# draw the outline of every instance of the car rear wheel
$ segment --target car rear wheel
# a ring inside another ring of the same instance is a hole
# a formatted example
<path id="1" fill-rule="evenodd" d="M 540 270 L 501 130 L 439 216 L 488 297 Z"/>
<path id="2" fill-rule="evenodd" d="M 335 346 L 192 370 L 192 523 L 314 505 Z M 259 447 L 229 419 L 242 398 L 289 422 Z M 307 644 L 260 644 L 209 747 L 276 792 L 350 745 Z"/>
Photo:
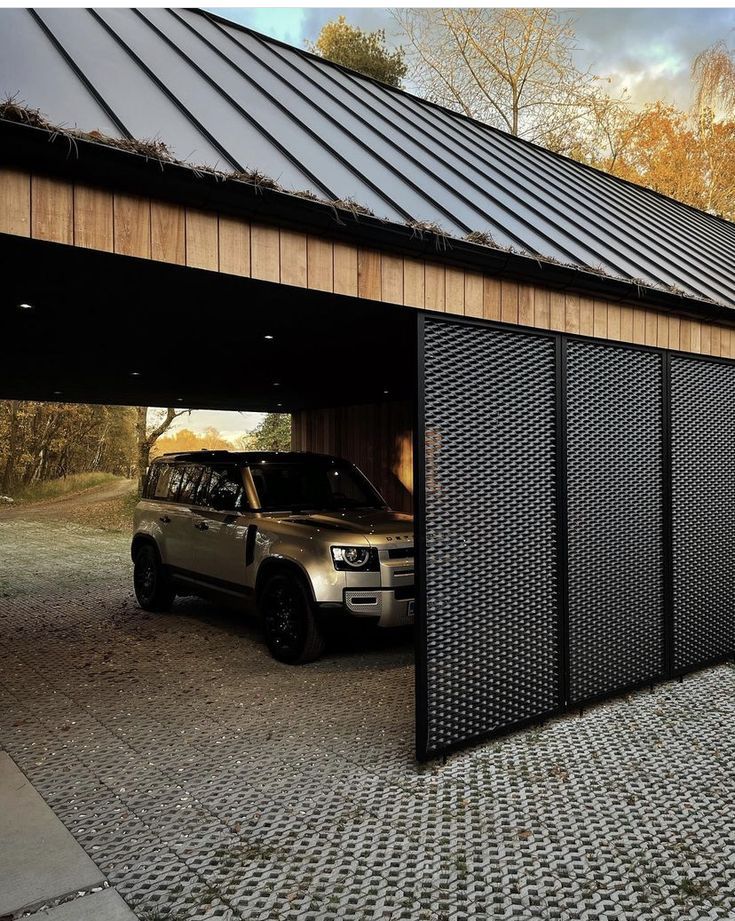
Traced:
<path id="1" fill-rule="evenodd" d="M 134 590 L 139 604 L 144 610 L 153 611 L 163 611 L 169 609 L 175 597 L 175 593 L 169 576 L 162 564 L 155 548 L 149 544 L 144 544 L 135 555 L 134 566 Z"/>
<path id="2" fill-rule="evenodd" d="M 321 655 L 325 647 L 324 637 L 316 621 L 308 592 L 302 581 L 288 573 L 280 573 L 272 576 L 267 582 L 260 594 L 258 606 L 263 620 L 268 647 L 273 657 L 279 661 L 290 664 L 300 664 L 315 660 Z"/>

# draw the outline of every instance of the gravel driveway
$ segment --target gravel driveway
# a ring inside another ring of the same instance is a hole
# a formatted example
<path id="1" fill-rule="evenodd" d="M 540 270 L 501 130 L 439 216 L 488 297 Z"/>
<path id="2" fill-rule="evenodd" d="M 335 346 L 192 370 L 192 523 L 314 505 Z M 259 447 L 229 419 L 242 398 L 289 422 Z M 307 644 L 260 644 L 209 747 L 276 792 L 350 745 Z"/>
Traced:
<path id="1" fill-rule="evenodd" d="M 420 768 L 413 761 L 413 675 L 410 637 L 344 645 L 319 663 L 295 669 L 273 663 L 249 617 L 214 603 L 181 599 L 170 616 L 142 613 L 131 595 L 127 538 L 61 522 L 0 519 L 0 745 L 7 750 L 140 917 L 166 921 L 202 919 L 362 921 L 373 919 L 690 919 L 735 917 L 735 671 L 727 665 L 551 723 Z"/>

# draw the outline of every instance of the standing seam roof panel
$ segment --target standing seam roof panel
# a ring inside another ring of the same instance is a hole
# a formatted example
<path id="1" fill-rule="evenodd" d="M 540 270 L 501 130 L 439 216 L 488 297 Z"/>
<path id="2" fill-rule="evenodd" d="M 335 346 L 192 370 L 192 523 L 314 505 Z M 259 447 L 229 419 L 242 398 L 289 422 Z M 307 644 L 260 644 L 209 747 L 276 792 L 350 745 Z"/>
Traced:
<path id="1" fill-rule="evenodd" d="M 465 166 L 465 178 L 480 194 L 484 194 L 480 184 L 483 178 L 496 182 L 516 182 L 512 174 L 504 175 L 492 161 L 482 161 L 476 152 L 462 155 L 457 153 L 447 144 L 442 144 L 434 136 L 434 143 L 440 143 L 444 151 L 457 162 L 457 166 L 449 166 L 445 158 L 444 167 L 451 168 L 455 176 L 461 177 L 461 167 Z M 595 244 L 599 244 L 599 239 L 587 230 L 586 226 L 595 223 L 588 213 L 584 218 L 569 209 L 570 225 L 576 233 L 576 240 L 582 239 L 586 241 L 586 254 L 578 251 L 579 258 L 594 256 L 600 261 L 599 249 L 595 251 Z M 649 271 L 657 265 L 650 260 L 647 267 L 641 267 L 637 262 L 633 263 L 625 253 L 624 247 L 616 245 L 614 249 L 614 261 L 609 259 L 607 267 L 623 275 L 624 271 L 621 265 L 628 271 L 642 272 Z M 551 188 L 546 187 L 546 199 L 541 196 L 542 187 L 533 174 L 525 171 L 525 191 L 531 195 L 536 204 L 533 216 L 537 216 L 544 200 L 549 198 L 559 199 Z M 479 161 L 479 167 L 473 164 L 465 157 L 472 156 Z M 376 105 L 388 105 L 373 94 Z M 429 138 L 428 131 L 418 127 L 414 121 L 414 126 Z M 669 281 L 682 281 L 677 275 L 671 275 Z M 344 90 L 352 96 L 353 90 L 344 85 Z M 467 172 L 471 171 L 478 177 L 474 180 Z M 323 76 L 332 81 L 332 75 L 328 73 Z M 274 49 L 273 53 L 280 56 L 280 51 Z M 538 192 L 530 192 L 531 188 L 538 189 Z M 341 75 L 345 80 L 350 79 L 345 75 Z M 421 150 L 427 150 L 426 146 L 422 145 Z M 719 293 L 713 288 L 712 294 Z M 287 62 L 289 66 L 296 66 L 290 62 Z M 310 66 L 311 61 L 304 62 Z M 390 113 L 395 116 L 395 110 Z M 419 119 L 424 117 L 419 113 Z M 408 132 L 404 134 L 408 139 Z M 564 207 L 562 201 L 559 206 Z M 492 172 L 497 174 L 494 178 Z M 415 138 L 413 143 L 418 143 Z"/>
<path id="2" fill-rule="evenodd" d="M 731 291 L 731 278 L 721 266 L 706 263 L 696 258 L 697 250 L 686 250 L 683 254 L 670 245 L 666 238 L 656 237 L 649 221 L 639 210 L 634 214 L 621 210 L 616 214 L 602 198 L 594 198 L 587 188 L 580 184 L 575 187 L 569 177 L 561 173 L 554 175 L 547 165 L 540 162 L 533 164 L 537 173 L 529 165 L 518 145 L 504 145 L 499 143 L 489 134 L 488 151 L 500 157 L 508 167 L 508 178 L 512 178 L 514 170 L 519 171 L 519 177 L 525 180 L 525 191 L 537 190 L 530 194 L 539 202 L 544 191 L 546 197 L 559 203 L 560 208 L 565 209 L 565 200 L 554 188 L 563 188 L 580 202 L 586 202 L 587 211 L 568 209 L 572 225 L 579 228 L 583 221 L 587 221 L 599 229 L 600 221 L 596 219 L 595 211 L 606 214 L 626 232 L 640 241 L 643 248 L 637 253 L 645 252 L 645 247 L 650 247 L 669 268 L 668 281 L 681 284 L 682 280 L 676 269 L 686 265 L 694 272 L 689 277 L 689 283 L 696 281 L 701 284 L 700 272 L 708 270 L 723 283 L 721 287 L 710 287 L 710 296 L 720 296 L 723 289 Z M 456 139 L 467 157 L 476 157 L 480 163 L 480 169 L 489 170 L 491 164 L 480 159 L 476 150 Z M 426 121 L 445 136 L 450 129 L 438 119 L 435 123 L 428 121 L 422 113 L 417 113 L 417 118 Z M 624 244 L 617 242 L 615 248 L 617 253 L 624 252 Z M 387 100 L 380 100 L 385 107 L 392 108 Z M 419 129 L 428 136 L 428 129 Z M 542 182 L 544 176 L 548 181 L 545 186 Z M 648 260 L 650 265 L 656 266 L 655 262 Z M 446 150 L 451 151 L 450 147 L 442 145 Z M 636 265 L 637 272 L 642 270 Z"/>
<path id="3" fill-rule="evenodd" d="M 179 158 L 214 166 L 241 165 L 274 177 L 293 190 L 306 188 L 324 197 L 351 197 L 394 222 L 413 218 L 438 224 L 459 237 L 471 230 L 489 230 L 500 246 L 521 249 L 579 267 L 601 266 L 604 271 L 644 284 L 673 287 L 695 298 L 710 297 L 735 307 L 735 225 L 651 191 L 584 166 L 458 114 L 201 11 L 105 9 L 95 13 L 78 9 L 46 9 L 36 13 L 49 34 L 25 11 L 0 9 L 0 89 L 39 109 L 53 122 L 118 136 L 160 137 Z"/>

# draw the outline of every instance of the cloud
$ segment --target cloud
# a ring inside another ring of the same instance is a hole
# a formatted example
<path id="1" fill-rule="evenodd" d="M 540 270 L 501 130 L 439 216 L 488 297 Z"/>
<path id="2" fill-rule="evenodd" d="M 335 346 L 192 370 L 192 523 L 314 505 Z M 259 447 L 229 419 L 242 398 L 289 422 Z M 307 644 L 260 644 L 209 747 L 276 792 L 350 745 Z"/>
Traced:
<path id="1" fill-rule="evenodd" d="M 659 99 L 683 108 L 687 108 L 691 101 L 690 66 L 695 55 L 718 39 L 735 40 L 735 10 L 729 9 L 573 9 L 566 11 L 575 19 L 578 46 L 577 63 L 599 75 L 612 77 L 611 88 L 618 89 L 627 88 L 634 102 L 641 105 Z"/>
<path id="2" fill-rule="evenodd" d="M 735 46 L 735 9 L 623 9 L 571 9 L 559 10 L 561 16 L 568 15 L 576 21 L 577 45 L 576 62 L 581 67 L 609 80 L 611 92 L 627 89 L 633 102 L 640 105 L 660 99 L 683 108 L 689 107 L 691 99 L 690 67 L 695 54 L 722 38 Z M 389 10 L 384 8 L 235 8 L 211 9 L 226 17 L 301 48 L 306 40 L 314 41 L 325 23 L 342 14 L 353 24 L 366 29 L 384 28 L 389 44 L 400 44 L 401 36 Z"/>

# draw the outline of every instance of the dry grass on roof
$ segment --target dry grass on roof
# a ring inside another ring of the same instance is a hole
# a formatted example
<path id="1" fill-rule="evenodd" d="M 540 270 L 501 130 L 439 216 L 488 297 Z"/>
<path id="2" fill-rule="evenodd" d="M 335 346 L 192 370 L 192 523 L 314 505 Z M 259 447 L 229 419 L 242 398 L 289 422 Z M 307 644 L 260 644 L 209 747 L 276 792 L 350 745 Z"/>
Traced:
<path id="1" fill-rule="evenodd" d="M 285 188 L 276 180 L 259 170 L 223 170 L 207 165 L 197 166 L 176 157 L 166 143 L 158 137 L 143 139 L 112 137 L 97 130 L 83 131 L 53 124 L 40 110 L 27 105 L 15 95 L 0 100 L 0 119 L 47 131 L 51 140 L 63 136 L 75 150 L 77 140 L 88 141 L 126 151 L 159 162 L 162 169 L 167 165 L 174 165 L 189 169 L 196 177 L 205 176 L 224 182 L 235 182 L 247 184 L 257 192 L 269 190 L 312 201 L 332 209 L 337 221 L 341 223 L 340 213 L 349 213 L 356 221 L 363 215 L 388 224 L 395 223 L 385 218 L 378 218 L 370 208 L 350 197 L 331 200 L 321 198 L 309 190 L 292 191 Z M 641 299 L 647 291 L 664 292 L 690 298 L 691 294 L 675 284 L 658 283 L 611 273 L 602 266 L 592 266 L 563 262 L 553 257 L 498 244 L 489 232 L 476 230 L 463 237 L 465 242 L 509 254 L 516 254 L 535 261 L 539 266 L 548 265 L 562 266 L 579 273 L 621 282 L 635 286 Z M 449 249 L 453 237 L 437 224 L 429 221 L 409 220 L 404 223 L 414 237 L 434 239 L 436 251 Z M 703 295 L 696 295 L 699 301 L 720 306 L 729 306 Z"/>

